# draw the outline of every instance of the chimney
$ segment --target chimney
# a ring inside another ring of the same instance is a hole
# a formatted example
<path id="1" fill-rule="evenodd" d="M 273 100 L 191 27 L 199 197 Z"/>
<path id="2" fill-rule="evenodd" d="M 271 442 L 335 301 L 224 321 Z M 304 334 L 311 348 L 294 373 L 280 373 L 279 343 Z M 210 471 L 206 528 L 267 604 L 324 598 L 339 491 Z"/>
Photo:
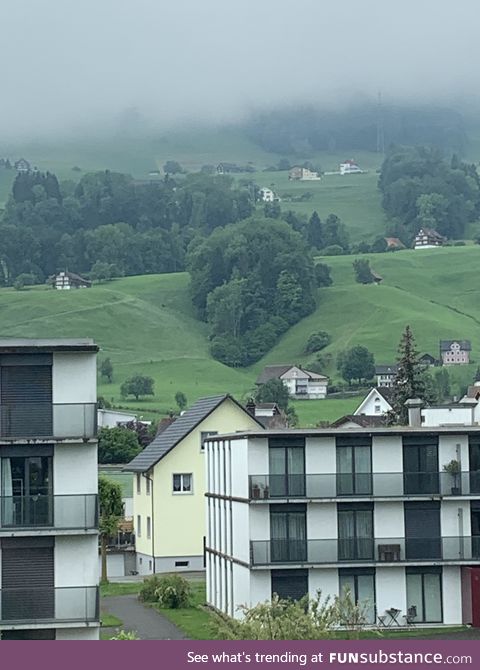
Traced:
<path id="1" fill-rule="evenodd" d="M 255 417 L 256 404 L 254 399 L 253 398 L 249 398 L 246 404 L 246 409 L 248 413 Z"/>
<path id="2" fill-rule="evenodd" d="M 418 398 L 412 398 L 414 399 L 409 399 L 404 403 L 408 410 L 408 423 L 410 427 L 421 427 L 421 409 L 423 405 L 423 401 Z"/>

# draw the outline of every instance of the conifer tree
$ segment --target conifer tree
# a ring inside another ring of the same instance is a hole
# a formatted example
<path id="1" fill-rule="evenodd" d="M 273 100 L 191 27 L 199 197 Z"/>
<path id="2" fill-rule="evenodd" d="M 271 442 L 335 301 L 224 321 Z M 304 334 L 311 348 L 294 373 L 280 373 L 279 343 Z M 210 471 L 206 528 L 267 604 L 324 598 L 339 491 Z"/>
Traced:
<path id="1" fill-rule="evenodd" d="M 392 404 L 395 417 L 395 423 L 399 423 L 405 425 L 408 423 L 408 411 L 404 403 L 409 399 L 418 398 L 424 398 L 425 394 L 425 385 L 422 374 L 422 369 L 418 359 L 418 353 L 416 349 L 414 337 L 409 325 L 407 325 L 400 341 L 398 350 L 397 367 L 397 373 L 394 382 Z"/>

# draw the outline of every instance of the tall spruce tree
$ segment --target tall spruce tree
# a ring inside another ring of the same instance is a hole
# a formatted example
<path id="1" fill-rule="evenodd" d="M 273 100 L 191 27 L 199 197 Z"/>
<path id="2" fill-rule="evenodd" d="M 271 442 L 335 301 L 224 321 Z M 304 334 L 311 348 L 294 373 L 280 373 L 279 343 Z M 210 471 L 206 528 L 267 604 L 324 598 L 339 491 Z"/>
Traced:
<path id="1" fill-rule="evenodd" d="M 414 337 L 409 325 L 407 325 L 399 343 L 397 362 L 397 373 L 394 381 L 392 403 L 395 422 L 404 425 L 408 424 L 408 411 L 404 403 L 410 398 L 425 398 L 425 384 L 422 373 L 422 368 L 418 360 L 418 353 L 416 349 Z"/>

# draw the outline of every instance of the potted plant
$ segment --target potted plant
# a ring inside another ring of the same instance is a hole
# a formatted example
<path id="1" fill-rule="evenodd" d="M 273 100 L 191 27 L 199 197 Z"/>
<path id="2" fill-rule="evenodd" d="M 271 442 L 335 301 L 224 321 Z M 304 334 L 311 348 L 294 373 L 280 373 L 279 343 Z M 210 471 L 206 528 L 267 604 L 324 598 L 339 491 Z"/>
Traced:
<path id="1" fill-rule="evenodd" d="M 252 487 L 252 490 L 253 498 L 256 499 L 260 497 L 260 488 L 258 484 L 256 483 L 254 483 Z"/>
<path id="2" fill-rule="evenodd" d="M 443 470 L 453 477 L 453 485 L 451 489 L 452 495 L 460 495 L 460 488 L 458 485 L 458 477 L 461 471 L 460 461 L 453 459 L 451 461 L 443 466 Z"/>

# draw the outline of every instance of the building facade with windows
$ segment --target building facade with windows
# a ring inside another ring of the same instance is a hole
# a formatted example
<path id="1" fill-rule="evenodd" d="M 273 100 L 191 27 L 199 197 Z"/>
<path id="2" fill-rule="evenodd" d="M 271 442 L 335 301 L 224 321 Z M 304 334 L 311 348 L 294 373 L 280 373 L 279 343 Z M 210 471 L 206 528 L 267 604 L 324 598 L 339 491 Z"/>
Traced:
<path id="1" fill-rule="evenodd" d="M 99 348 L 90 340 L 40 340 L 0 339 L 0 350 L 0 630 L 2 639 L 25 639 L 90 640 L 99 638 L 97 460 L 96 395 L 96 355 Z"/>
<path id="2" fill-rule="evenodd" d="M 141 574 L 204 569 L 205 517 L 205 465 L 204 442 L 207 437 L 228 430 L 262 429 L 262 424 L 228 394 L 200 399 L 196 402 L 162 432 L 136 457 L 124 468 L 134 473 L 133 500 L 133 517 L 136 540 L 137 572 Z"/>
<path id="3" fill-rule="evenodd" d="M 207 602 L 231 616 L 240 617 L 239 605 L 251 606 L 270 599 L 273 593 L 286 597 L 314 596 L 319 589 L 323 596 L 340 594 L 347 585 L 356 599 L 365 606 L 369 623 L 378 624 L 393 611 L 399 623 L 436 624 L 480 623 L 480 613 L 471 606 L 478 595 L 480 571 L 480 428 L 459 426 L 429 429 L 421 427 L 271 431 L 218 436 L 207 439 Z M 454 476 L 442 468 L 453 460 L 458 461 L 460 473 Z"/>

